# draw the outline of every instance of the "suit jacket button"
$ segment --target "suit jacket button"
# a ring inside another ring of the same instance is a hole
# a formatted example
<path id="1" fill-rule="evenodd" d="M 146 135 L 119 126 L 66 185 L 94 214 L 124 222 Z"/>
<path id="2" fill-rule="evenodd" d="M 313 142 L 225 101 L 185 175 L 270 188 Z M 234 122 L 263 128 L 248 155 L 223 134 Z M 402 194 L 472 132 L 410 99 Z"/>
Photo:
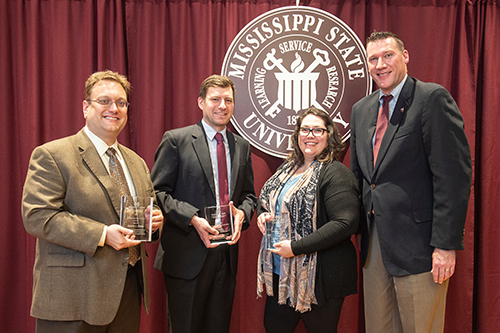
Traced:
<path id="1" fill-rule="evenodd" d="M 375 184 L 371 184 L 371 188 L 374 189 L 375 189 L 376 185 Z"/>
<path id="2" fill-rule="evenodd" d="M 122 267 L 126 267 L 128 264 L 128 260 L 126 260 L 122 262 Z"/>

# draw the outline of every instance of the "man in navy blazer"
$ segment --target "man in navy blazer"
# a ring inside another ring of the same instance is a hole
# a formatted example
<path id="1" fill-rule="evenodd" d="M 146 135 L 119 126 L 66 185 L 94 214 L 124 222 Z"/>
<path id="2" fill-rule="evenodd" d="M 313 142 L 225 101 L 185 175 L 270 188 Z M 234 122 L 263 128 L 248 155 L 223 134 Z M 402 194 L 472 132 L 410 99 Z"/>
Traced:
<path id="1" fill-rule="evenodd" d="M 174 333 L 217 332 L 229 332 L 229 328 L 236 281 L 238 250 L 238 242 L 242 230 L 248 229 L 256 204 L 250 144 L 239 136 L 227 131 L 226 126 L 234 112 L 234 84 L 229 78 L 213 74 L 202 83 L 198 100 L 198 106 L 203 112 L 203 118 L 197 124 L 166 132 L 157 150 L 152 171 L 152 178 L 159 204 L 165 215 L 165 229 L 157 255 L 155 267 L 163 271 L 167 295 L 167 301 L 170 327 Z M 210 242 L 218 233 L 205 218 L 205 207 L 220 205 L 219 194 L 219 183 L 216 134 L 221 133 L 225 143 L 229 194 L 234 218 L 234 231 L 231 241 L 227 244 L 215 245 Z"/>
<path id="2" fill-rule="evenodd" d="M 449 279 L 455 271 L 456 251 L 463 249 L 463 235 L 471 183 L 471 159 L 462 117 L 455 102 L 447 90 L 436 84 L 422 82 L 407 75 L 408 53 L 399 37 L 389 32 L 374 32 L 367 40 L 367 52 L 370 74 L 380 89 L 356 103 L 353 107 L 351 117 L 351 168 L 360 183 L 365 221 L 361 228 L 361 255 L 363 266 L 363 273 L 366 332 L 442 332 L 444 327 L 445 302 Z M 379 111 L 382 107 L 382 95 L 391 95 L 388 124 L 375 161 L 373 152 Z"/>

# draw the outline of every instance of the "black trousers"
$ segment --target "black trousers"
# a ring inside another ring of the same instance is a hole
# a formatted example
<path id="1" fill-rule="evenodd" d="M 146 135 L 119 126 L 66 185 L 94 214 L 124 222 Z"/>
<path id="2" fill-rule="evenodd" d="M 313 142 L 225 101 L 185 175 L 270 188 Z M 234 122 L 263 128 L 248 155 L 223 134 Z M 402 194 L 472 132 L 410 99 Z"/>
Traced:
<path id="1" fill-rule="evenodd" d="M 174 333 L 229 333 L 230 322 L 236 282 L 236 277 L 231 271 L 229 255 L 229 245 L 225 244 L 209 250 L 203 268 L 197 277 L 191 280 L 177 278 L 164 274 L 165 285 L 167 292 L 167 301 L 169 325 Z"/>
<path id="2" fill-rule="evenodd" d="M 339 319 L 344 298 L 337 298 L 327 299 L 325 303 L 320 306 L 312 305 L 312 310 L 302 313 L 298 312 L 287 304 L 283 305 L 278 305 L 278 288 L 279 276 L 273 273 L 273 286 L 274 296 L 267 296 L 266 300 L 264 318 L 264 325 L 267 333 L 293 333 L 300 320 L 302 320 L 308 333 L 336 333 Z"/>

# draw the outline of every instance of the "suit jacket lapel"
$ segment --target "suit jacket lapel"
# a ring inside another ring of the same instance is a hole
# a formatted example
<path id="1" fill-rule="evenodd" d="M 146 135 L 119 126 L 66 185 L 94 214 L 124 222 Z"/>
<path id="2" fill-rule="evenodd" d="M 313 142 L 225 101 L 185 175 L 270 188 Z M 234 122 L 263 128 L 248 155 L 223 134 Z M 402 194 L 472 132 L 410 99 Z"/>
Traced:
<path id="1" fill-rule="evenodd" d="M 203 126 L 200 121 L 196 125 L 192 135 L 193 137 L 193 147 L 196 153 L 201 166 L 204 172 L 206 178 L 212 191 L 214 198 L 216 198 L 216 192 L 214 179 L 212 166 L 210 154 L 205 132 L 204 133 Z"/>
<path id="2" fill-rule="evenodd" d="M 238 175 L 239 165 L 241 150 L 238 144 L 237 139 L 234 134 L 226 130 L 230 150 L 231 170 L 231 181 L 230 188 L 231 198 L 235 192 L 236 182 Z"/>
<path id="3" fill-rule="evenodd" d="M 389 147 L 393 140 L 395 134 L 400 125 L 405 113 L 409 106 L 413 94 L 414 82 L 409 76 L 402 89 L 397 102 L 394 109 L 382 141 L 374 170 L 375 171 L 378 167 L 385 156 Z"/>
<path id="4" fill-rule="evenodd" d="M 365 160 L 366 165 L 365 166 L 366 170 L 373 170 L 373 138 L 375 134 L 377 117 L 378 117 L 379 106 L 379 102 L 378 93 L 370 95 L 367 103 L 368 109 L 366 113 L 367 115 L 367 120 L 366 133 L 367 139 L 364 144 L 366 144 L 364 148 L 366 152 L 371 152 L 365 155 L 367 157 Z M 369 155 L 372 158 L 368 158 Z"/>
<path id="5" fill-rule="evenodd" d="M 132 180 L 136 195 L 139 196 L 143 196 L 147 195 L 147 188 L 145 187 L 146 183 L 144 181 L 144 174 L 141 167 L 137 165 L 138 161 L 135 155 L 131 154 L 129 149 L 122 149 L 123 146 L 119 144 L 119 148 L 122 155 L 126 164 Z"/>
<path id="6" fill-rule="evenodd" d="M 105 191 L 113 205 L 117 216 L 119 216 L 120 202 L 120 197 L 119 193 L 103 163 L 101 158 L 92 142 L 85 133 L 83 129 L 77 133 L 77 141 L 79 146 L 80 154 L 85 165 L 87 165 L 90 171 L 102 185 Z"/>

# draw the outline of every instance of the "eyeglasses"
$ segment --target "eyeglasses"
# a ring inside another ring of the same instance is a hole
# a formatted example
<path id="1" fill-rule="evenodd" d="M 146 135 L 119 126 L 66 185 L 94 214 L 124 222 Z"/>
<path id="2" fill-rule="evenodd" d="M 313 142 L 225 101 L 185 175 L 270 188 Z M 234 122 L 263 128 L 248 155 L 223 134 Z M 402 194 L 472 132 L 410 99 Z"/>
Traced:
<path id="1" fill-rule="evenodd" d="M 116 107 L 121 109 L 126 108 L 130 105 L 128 101 L 121 100 L 115 101 L 114 101 L 107 99 L 98 99 L 96 100 L 87 100 L 87 102 L 95 102 L 104 107 L 111 107 L 113 103 L 117 106 Z"/>
<path id="2" fill-rule="evenodd" d="M 323 128 L 313 128 L 301 127 L 299 132 L 301 136 L 307 137 L 311 132 L 312 132 L 315 137 L 321 137 L 325 131 L 326 132 L 328 133 L 328 130 Z"/>

